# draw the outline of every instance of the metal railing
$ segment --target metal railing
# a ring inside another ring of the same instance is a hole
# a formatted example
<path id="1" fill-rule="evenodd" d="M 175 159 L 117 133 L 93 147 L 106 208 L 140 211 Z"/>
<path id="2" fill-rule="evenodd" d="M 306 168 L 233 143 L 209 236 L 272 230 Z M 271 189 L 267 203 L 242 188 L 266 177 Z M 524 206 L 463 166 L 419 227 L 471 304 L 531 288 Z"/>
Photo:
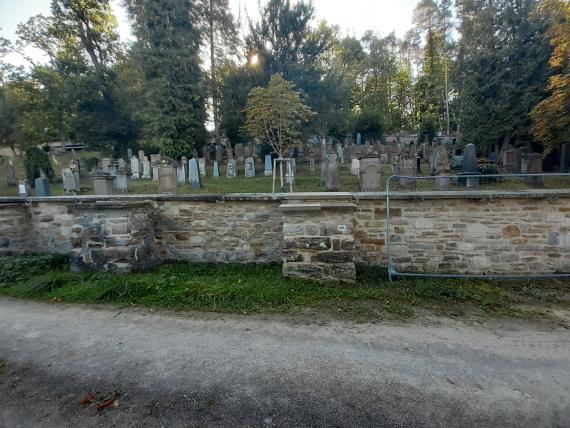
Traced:
<path id="1" fill-rule="evenodd" d="M 447 185 L 462 185 L 461 189 L 465 191 L 482 190 L 497 190 L 497 183 L 505 184 L 505 180 L 521 179 L 522 183 L 526 185 L 526 189 L 502 190 L 506 192 L 515 192 L 523 190 L 553 188 L 562 189 L 560 188 L 570 189 L 570 173 L 565 174 L 559 173 L 544 173 L 540 174 L 470 174 L 436 176 L 419 176 L 391 175 L 386 182 L 386 224 L 387 264 L 388 276 L 391 283 L 395 277 L 422 277 L 426 278 L 471 279 L 501 280 L 534 279 L 542 280 L 547 279 L 570 279 L 570 272 L 566 273 L 540 274 L 533 275 L 525 274 L 454 274 L 419 272 L 400 272 L 395 269 L 392 257 L 392 242 L 390 200 L 391 195 L 390 185 L 393 180 L 403 180 L 402 188 L 410 187 L 410 191 L 405 192 L 405 196 L 415 196 L 420 200 L 428 194 L 424 192 L 434 191 L 451 194 L 456 193 L 452 190 L 443 190 L 431 189 L 426 186 L 420 191 L 417 185 L 417 181 L 432 180 L 435 184 L 435 180 L 442 179 L 449 180 Z M 547 180 L 557 178 L 562 178 L 561 182 L 551 181 L 547 184 Z M 484 186 L 490 184 L 490 189 L 481 189 L 481 182 Z M 564 188 L 558 185 L 565 184 Z M 469 185 L 474 187 L 465 187 Z"/>

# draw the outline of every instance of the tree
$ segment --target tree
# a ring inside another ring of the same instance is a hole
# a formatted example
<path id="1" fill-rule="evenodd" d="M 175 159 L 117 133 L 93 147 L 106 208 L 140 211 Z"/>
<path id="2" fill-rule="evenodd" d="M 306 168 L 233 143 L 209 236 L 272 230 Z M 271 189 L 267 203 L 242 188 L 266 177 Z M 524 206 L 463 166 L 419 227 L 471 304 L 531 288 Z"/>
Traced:
<path id="1" fill-rule="evenodd" d="M 455 80 L 459 94 L 459 115 L 462 142 L 478 144 L 480 151 L 486 151 L 492 142 L 497 146 L 510 143 L 515 145 L 530 144 L 531 140 L 530 130 L 531 124 L 530 111 L 542 99 L 548 76 L 548 60 L 551 49 L 545 35 L 546 26 L 544 20 L 531 19 L 536 9 L 537 0 L 461 0 L 459 10 L 461 39 L 458 48 L 458 62 L 456 67 Z"/>
<path id="2" fill-rule="evenodd" d="M 547 33 L 553 48 L 549 63 L 550 68 L 556 73 L 549 78 L 546 88 L 549 96 L 534 107 L 531 113 L 533 122 L 532 133 L 537 140 L 542 143 L 547 153 L 564 143 L 570 142 L 570 4 L 563 0 L 543 0 L 540 6 L 541 15 L 549 17 L 551 25 Z"/>
<path id="3" fill-rule="evenodd" d="M 292 82 L 285 80 L 281 74 L 274 74 L 266 88 L 256 87 L 251 91 L 246 109 L 247 130 L 250 135 L 260 143 L 265 142 L 269 144 L 280 158 L 288 151 L 300 134 L 301 124 L 309 119 L 314 113 L 302 101 L 299 92 L 295 91 L 295 86 Z"/>
<path id="4" fill-rule="evenodd" d="M 133 19 L 133 29 L 138 40 L 132 52 L 144 72 L 144 105 L 138 116 L 143 125 L 142 132 L 144 144 L 150 148 L 159 148 L 164 155 L 176 158 L 190 154 L 193 148 L 205 141 L 206 135 L 204 126 L 205 118 L 203 76 L 200 66 L 199 52 L 201 39 L 199 28 L 199 10 L 195 0 L 127 0 L 127 9 Z"/>
<path id="5" fill-rule="evenodd" d="M 294 83 L 298 90 L 302 92 L 308 105 L 319 114 L 320 120 L 310 123 L 317 128 L 304 131 L 318 133 L 327 131 L 330 115 L 339 109 L 335 83 L 335 77 L 328 74 L 324 67 L 324 58 L 334 42 L 334 29 L 324 23 L 313 26 L 315 11 L 311 2 L 300 1 L 293 4 L 290 0 L 269 0 L 265 6 L 260 10 L 261 18 L 257 23 L 250 22 L 249 33 L 245 39 L 246 51 L 249 56 L 256 55 L 259 60 L 259 66 L 268 81 L 273 74 L 282 73 L 284 78 Z"/>
<path id="6" fill-rule="evenodd" d="M 209 94 L 211 101 L 214 125 L 214 134 L 217 145 L 220 141 L 220 119 L 219 114 L 220 92 L 220 71 L 223 60 L 236 53 L 239 42 L 238 33 L 234 19 L 229 9 L 229 0 L 201 0 L 202 16 L 203 23 L 202 24 L 205 28 L 202 33 L 208 36 L 203 38 L 210 54 L 210 71 Z"/>

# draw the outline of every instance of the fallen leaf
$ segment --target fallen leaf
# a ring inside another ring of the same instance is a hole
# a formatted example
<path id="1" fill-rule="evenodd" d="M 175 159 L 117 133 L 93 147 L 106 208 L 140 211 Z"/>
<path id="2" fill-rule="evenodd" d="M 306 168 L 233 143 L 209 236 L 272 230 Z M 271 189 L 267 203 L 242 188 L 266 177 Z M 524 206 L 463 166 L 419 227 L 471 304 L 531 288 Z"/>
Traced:
<path id="1" fill-rule="evenodd" d="M 105 409 L 111 406 L 116 407 L 118 407 L 118 399 L 114 398 L 113 398 L 106 400 L 101 403 L 97 406 L 97 410 L 100 411 Z"/>
<path id="2" fill-rule="evenodd" d="M 85 396 L 80 402 L 81 405 L 88 405 L 92 403 L 95 398 L 95 396 L 89 393 L 85 395 Z"/>

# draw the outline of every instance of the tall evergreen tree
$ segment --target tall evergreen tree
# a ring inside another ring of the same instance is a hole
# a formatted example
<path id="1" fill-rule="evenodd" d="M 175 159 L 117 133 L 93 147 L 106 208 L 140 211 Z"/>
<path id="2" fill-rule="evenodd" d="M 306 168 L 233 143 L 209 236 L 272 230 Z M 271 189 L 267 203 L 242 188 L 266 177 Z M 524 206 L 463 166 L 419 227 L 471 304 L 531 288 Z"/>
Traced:
<path id="1" fill-rule="evenodd" d="M 550 68 L 556 73 L 550 77 L 546 88 L 548 97 L 535 106 L 531 114 L 533 122 L 532 132 L 534 136 L 544 147 L 546 152 L 550 152 L 561 144 L 570 142 L 570 3 L 563 0 L 544 0 L 541 4 L 540 12 L 543 17 L 548 18 L 550 25 L 548 32 L 548 36 L 553 47 L 553 51 L 549 63 Z"/>
<path id="2" fill-rule="evenodd" d="M 133 20 L 133 30 L 138 39 L 133 52 L 141 66 L 145 76 L 144 106 L 139 116 L 143 124 L 143 143 L 150 147 L 160 148 L 162 153 L 175 158 L 190 154 L 193 148 L 205 141 L 205 116 L 203 79 L 199 55 L 201 36 L 199 29 L 200 11 L 195 0 L 127 0 L 127 9 Z"/>
<path id="3" fill-rule="evenodd" d="M 545 22 L 531 18 L 537 6 L 537 0 L 461 0 L 459 10 L 461 39 L 459 43 L 457 71 L 455 78 L 459 90 L 460 102 L 460 119 L 463 143 L 478 143 L 480 150 L 486 150 L 492 142 L 498 145 L 530 143 L 530 111 L 540 101 L 548 76 L 548 58 L 551 50 L 545 35 Z"/>

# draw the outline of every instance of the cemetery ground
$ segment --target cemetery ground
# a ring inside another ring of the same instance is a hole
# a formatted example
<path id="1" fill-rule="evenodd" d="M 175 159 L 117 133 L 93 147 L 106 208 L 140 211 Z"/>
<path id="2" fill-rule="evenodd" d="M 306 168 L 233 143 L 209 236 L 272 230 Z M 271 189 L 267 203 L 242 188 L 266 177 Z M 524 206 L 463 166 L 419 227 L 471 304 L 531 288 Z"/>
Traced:
<path id="1" fill-rule="evenodd" d="M 245 177 L 245 168 L 243 162 L 238 163 L 238 178 L 226 178 L 226 163 L 222 162 L 219 168 L 220 177 L 213 178 L 213 161 L 206 168 L 207 175 L 202 181 L 202 189 L 191 189 L 188 183 L 183 184 L 179 183 L 177 187 L 177 194 L 199 193 L 206 194 L 250 193 L 270 193 L 272 189 L 272 177 L 265 177 L 263 173 L 263 162 L 260 158 L 256 158 L 256 176 L 249 178 Z M 50 187 L 52 196 L 63 196 L 64 192 L 61 171 L 73 159 L 79 161 L 81 169 L 81 195 L 94 195 L 94 186 L 87 171 L 90 166 L 99 164 L 104 156 L 100 152 L 81 151 L 74 154 L 70 153 L 57 154 L 52 159 L 55 175 Z M 570 187 L 570 181 L 562 177 L 546 177 L 539 186 L 531 186 L 521 178 L 492 179 L 482 180 L 479 190 L 502 190 L 517 191 L 534 188 L 557 189 Z M 321 192 L 326 191 L 321 184 L 320 165 L 316 165 L 315 173 L 310 173 L 308 164 L 304 162 L 298 162 L 294 188 L 294 192 Z M 350 161 L 346 160 L 340 167 L 341 191 L 346 192 L 359 192 L 358 177 L 350 174 Z M 132 179 L 130 194 L 159 194 L 159 183 L 150 179 Z M 417 180 L 411 188 L 407 186 L 398 190 L 413 190 L 426 191 L 435 190 L 435 180 Z M 393 174 L 392 166 L 382 163 L 379 191 L 384 191 L 387 179 Z M 1 180 L 0 185 L 0 196 L 17 196 L 17 186 L 10 187 L 6 185 L 6 180 Z M 22 156 L 15 156 L 14 163 L 16 177 L 25 177 Z M 422 175 L 428 176 L 428 165 L 426 159 L 422 163 Z M 451 190 L 464 190 L 456 183 L 452 183 Z M 397 190 L 397 183 L 394 179 L 390 187 L 392 191 Z M 279 191 L 279 178 L 276 177 L 276 191 Z M 288 185 L 285 191 L 289 191 Z"/>
<path id="2" fill-rule="evenodd" d="M 68 273 L 65 259 L 48 256 L 3 258 L 1 269 L 0 325 L 0 426 L 409 426 L 565 426 L 570 416 L 570 381 L 569 300 L 568 284 L 552 282 L 536 283 L 494 283 L 451 281 L 399 281 L 389 285 L 381 269 L 360 270 L 358 286 L 347 287 L 281 279 L 280 268 L 268 266 L 208 266 L 179 264 L 160 267 L 151 272 L 125 275 Z"/>

